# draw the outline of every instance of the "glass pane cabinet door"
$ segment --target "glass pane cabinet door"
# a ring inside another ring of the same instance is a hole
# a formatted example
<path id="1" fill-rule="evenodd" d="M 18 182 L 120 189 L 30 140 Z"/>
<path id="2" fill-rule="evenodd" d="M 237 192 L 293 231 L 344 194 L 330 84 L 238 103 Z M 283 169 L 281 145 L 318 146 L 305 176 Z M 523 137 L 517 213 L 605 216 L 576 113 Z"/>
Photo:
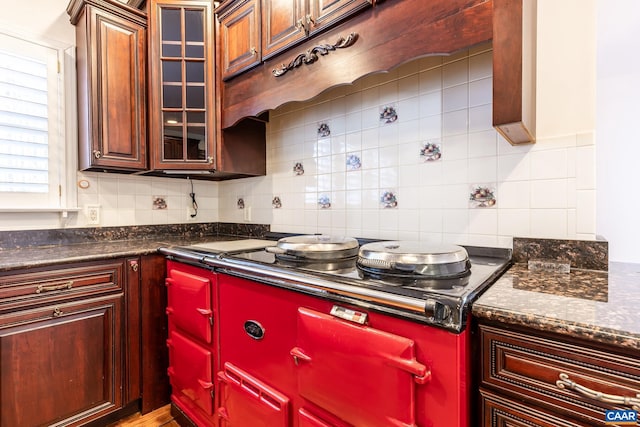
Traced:
<path id="1" fill-rule="evenodd" d="M 151 34 L 150 60 L 151 66 L 151 115 L 152 119 L 150 135 L 153 169 L 213 170 L 215 166 L 214 157 L 215 126 L 214 67 L 214 44 L 211 1 L 174 1 L 156 0 L 151 2 L 149 27 Z"/>

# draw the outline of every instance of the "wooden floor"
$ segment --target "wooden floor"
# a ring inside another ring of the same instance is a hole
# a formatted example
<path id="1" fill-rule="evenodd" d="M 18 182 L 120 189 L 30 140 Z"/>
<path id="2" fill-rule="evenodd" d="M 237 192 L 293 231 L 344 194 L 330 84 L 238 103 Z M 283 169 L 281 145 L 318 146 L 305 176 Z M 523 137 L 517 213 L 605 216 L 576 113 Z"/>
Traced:
<path id="1" fill-rule="evenodd" d="M 133 415 L 108 426 L 109 427 L 179 427 L 178 423 L 174 421 L 170 411 L 170 405 L 167 405 L 143 416 L 139 413 Z"/>

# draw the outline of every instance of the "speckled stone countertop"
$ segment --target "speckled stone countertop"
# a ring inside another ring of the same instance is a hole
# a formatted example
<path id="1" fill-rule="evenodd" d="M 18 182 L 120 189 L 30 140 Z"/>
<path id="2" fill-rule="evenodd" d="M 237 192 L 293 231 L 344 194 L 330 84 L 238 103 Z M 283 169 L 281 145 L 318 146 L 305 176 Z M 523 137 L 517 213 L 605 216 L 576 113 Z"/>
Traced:
<path id="1" fill-rule="evenodd" d="M 269 226 L 257 225 L 247 227 L 242 225 L 213 223 L 215 224 L 190 225 L 123 227 L 108 227 L 91 229 L 46 230 L 7 232 L 0 233 L 0 272 L 5 271 L 40 267 L 57 264 L 142 255 L 154 253 L 162 246 L 185 246 L 205 242 L 231 240 L 260 237 L 268 230 Z"/>
<path id="2" fill-rule="evenodd" d="M 473 304 L 472 312 L 475 317 L 547 331 L 599 342 L 610 345 L 640 350 L 640 264 L 627 264 L 610 262 L 608 271 L 572 269 L 570 273 L 554 273 L 542 271 L 529 271 L 527 264 L 519 263 L 514 265 Z"/>

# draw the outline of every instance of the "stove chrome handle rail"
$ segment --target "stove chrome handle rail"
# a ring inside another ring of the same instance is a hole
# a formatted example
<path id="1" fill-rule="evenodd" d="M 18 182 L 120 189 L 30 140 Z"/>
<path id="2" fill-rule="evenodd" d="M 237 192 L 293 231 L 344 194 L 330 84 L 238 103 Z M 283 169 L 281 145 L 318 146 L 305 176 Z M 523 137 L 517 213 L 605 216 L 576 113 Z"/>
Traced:
<path id="1" fill-rule="evenodd" d="M 556 386 L 561 389 L 568 389 L 573 390 L 584 396 L 598 401 L 611 404 L 628 406 L 637 411 L 640 411 L 640 393 L 635 396 L 637 397 L 631 397 L 608 394 L 590 389 L 569 379 L 569 375 L 565 373 L 560 373 L 559 378 L 556 382 Z"/>

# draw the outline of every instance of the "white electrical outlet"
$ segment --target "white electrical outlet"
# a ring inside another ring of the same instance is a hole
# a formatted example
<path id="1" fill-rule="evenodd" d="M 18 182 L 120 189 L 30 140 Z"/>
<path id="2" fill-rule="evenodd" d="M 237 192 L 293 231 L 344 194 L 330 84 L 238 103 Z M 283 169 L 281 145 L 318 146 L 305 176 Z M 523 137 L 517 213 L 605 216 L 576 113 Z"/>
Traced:
<path id="1" fill-rule="evenodd" d="M 85 208 L 85 213 L 88 225 L 99 225 L 100 223 L 100 206 L 98 205 L 86 205 Z"/>
<path id="2" fill-rule="evenodd" d="M 244 209 L 244 220 L 247 221 L 251 221 L 252 211 L 251 213 L 251 208 L 250 206 L 246 206 Z"/>

